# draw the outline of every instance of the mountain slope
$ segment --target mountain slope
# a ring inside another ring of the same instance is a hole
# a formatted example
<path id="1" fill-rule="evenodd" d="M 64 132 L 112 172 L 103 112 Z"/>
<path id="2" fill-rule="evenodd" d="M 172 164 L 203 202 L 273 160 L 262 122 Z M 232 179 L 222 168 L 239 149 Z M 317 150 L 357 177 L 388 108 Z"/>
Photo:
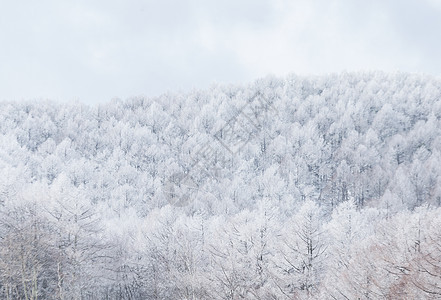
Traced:
<path id="1" fill-rule="evenodd" d="M 316 298 L 425 298 L 440 294 L 439 261 L 441 238 L 439 234 L 441 194 L 441 80 L 426 75 L 371 73 L 347 73 L 316 77 L 263 78 L 247 86 L 214 86 L 209 90 L 178 94 L 165 94 L 156 98 L 136 98 L 95 106 L 46 102 L 0 103 L 0 283 L 2 297 L 24 298 L 37 292 L 43 298 L 59 297 L 93 299 L 108 297 L 118 299 L 159 299 Z"/>
<path id="2" fill-rule="evenodd" d="M 417 75 L 370 73 L 366 74 L 345 74 L 308 78 L 292 76 L 285 79 L 266 78 L 246 87 L 215 87 L 207 91 L 197 91 L 184 95 L 164 95 L 155 99 L 139 98 L 92 107 L 79 104 L 69 105 L 50 103 L 1 103 L 0 130 L 2 134 L 2 166 L 18 172 L 25 185 L 34 182 L 44 182 L 50 185 L 62 174 L 73 188 L 83 187 L 93 202 L 107 201 L 111 205 L 124 195 L 126 206 L 134 206 L 141 215 L 154 207 L 160 207 L 168 203 L 167 188 L 160 188 L 172 175 L 188 172 L 198 155 L 199 148 L 215 148 L 219 161 L 214 168 L 211 161 L 200 162 L 212 178 L 215 168 L 221 177 L 208 180 L 202 170 L 193 171 L 204 184 L 191 202 L 197 207 L 206 207 L 209 202 L 214 215 L 227 209 L 233 212 L 254 205 L 259 198 L 270 197 L 284 203 L 310 198 L 331 206 L 348 199 L 354 199 L 360 207 L 368 204 L 385 205 L 395 195 L 402 199 L 404 205 L 411 208 L 426 202 L 439 204 L 440 196 L 436 188 L 440 170 L 437 163 L 439 154 L 440 82 L 432 78 Z M 261 125 L 253 130 L 253 135 L 234 155 L 216 136 L 222 129 L 240 132 L 241 110 L 250 102 L 258 103 L 257 96 L 271 104 L 271 111 L 257 107 L 253 112 L 260 115 Z"/>

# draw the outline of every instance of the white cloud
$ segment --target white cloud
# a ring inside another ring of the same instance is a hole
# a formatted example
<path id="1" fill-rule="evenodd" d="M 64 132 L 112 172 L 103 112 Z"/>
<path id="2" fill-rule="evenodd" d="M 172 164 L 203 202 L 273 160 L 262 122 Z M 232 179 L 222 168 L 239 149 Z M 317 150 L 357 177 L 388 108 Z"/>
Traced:
<path id="1" fill-rule="evenodd" d="M 123 98 L 141 94 L 152 95 L 177 89 L 205 88 L 213 81 L 228 82 L 246 82 L 267 74 L 283 75 L 292 72 L 303 74 L 372 69 L 413 71 L 440 74 L 441 62 L 438 58 L 441 48 L 439 29 L 441 25 L 441 3 L 435 0 L 418 1 L 365 1 L 333 0 L 328 1 L 286 0 L 260 0 L 226 1 L 194 0 L 68 1 L 43 0 L 38 2 L 21 0 L 5 3 L 0 11 L 0 81 L 2 85 L 0 99 L 14 99 L 42 97 L 69 100 L 76 98 L 86 102 L 102 102 L 117 96 Z"/>

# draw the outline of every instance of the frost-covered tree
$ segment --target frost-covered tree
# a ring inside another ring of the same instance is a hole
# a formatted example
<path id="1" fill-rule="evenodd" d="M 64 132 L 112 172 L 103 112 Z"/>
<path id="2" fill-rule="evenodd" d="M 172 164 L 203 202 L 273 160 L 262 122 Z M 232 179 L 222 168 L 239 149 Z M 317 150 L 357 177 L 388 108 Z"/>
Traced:
<path id="1" fill-rule="evenodd" d="M 318 291 L 322 275 L 326 249 L 325 239 L 323 234 L 321 210 L 319 206 L 311 200 L 306 200 L 299 209 L 298 213 L 292 216 L 291 220 L 285 225 L 283 237 L 283 243 L 280 247 L 275 264 L 280 278 L 279 287 L 284 293 L 293 297 L 310 297 Z"/>

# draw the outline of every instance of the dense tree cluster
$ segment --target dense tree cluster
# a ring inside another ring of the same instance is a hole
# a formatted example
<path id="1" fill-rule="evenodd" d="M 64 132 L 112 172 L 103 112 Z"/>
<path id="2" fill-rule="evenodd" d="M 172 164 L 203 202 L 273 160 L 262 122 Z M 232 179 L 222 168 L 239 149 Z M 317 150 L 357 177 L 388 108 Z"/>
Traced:
<path id="1" fill-rule="evenodd" d="M 310 77 L 265 78 L 245 87 L 219 86 L 186 94 L 166 94 L 156 98 L 136 98 L 94 106 L 46 102 L 0 103 L 0 297 L 6 299 L 395 299 L 435 299 L 441 297 L 441 167 L 441 81 L 428 76 L 374 72 Z M 257 125 L 241 147 L 227 147 L 222 141 L 231 129 L 237 134 L 246 127 L 237 121 L 240 116 Z M 177 173 L 191 178 L 193 193 L 187 194 L 184 202 L 175 202 L 169 193 Z M 195 162 L 207 149 L 214 150 L 215 155 Z"/>

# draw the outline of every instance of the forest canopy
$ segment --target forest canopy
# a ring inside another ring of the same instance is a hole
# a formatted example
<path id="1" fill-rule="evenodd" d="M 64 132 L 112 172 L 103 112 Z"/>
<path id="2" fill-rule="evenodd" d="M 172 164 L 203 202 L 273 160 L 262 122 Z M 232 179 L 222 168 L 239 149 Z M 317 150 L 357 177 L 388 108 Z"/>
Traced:
<path id="1" fill-rule="evenodd" d="M 0 297 L 6 299 L 378 299 L 435 299 L 441 297 L 441 120 L 441 80 L 429 76 L 403 73 L 364 72 L 311 77 L 289 76 L 284 78 L 266 77 L 246 86 L 214 85 L 209 89 L 179 94 L 168 93 L 154 98 L 136 97 L 93 106 L 46 101 L 0 102 Z"/>

